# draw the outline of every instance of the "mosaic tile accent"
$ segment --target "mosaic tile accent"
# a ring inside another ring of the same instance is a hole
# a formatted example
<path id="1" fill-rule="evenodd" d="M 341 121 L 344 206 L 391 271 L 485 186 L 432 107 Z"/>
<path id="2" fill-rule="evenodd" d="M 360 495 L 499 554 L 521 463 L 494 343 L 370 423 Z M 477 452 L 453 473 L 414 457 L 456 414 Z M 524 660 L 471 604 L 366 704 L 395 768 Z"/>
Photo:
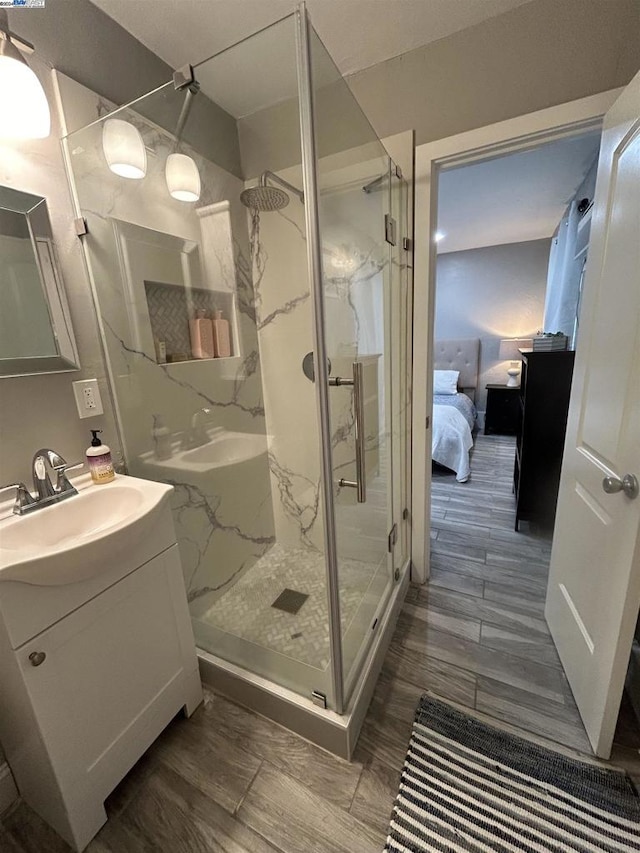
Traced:
<path id="1" fill-rule="evenodd" d="M 285 549 L 277 543 L 247 571 L 235 585 L 199 618 L 219 629 L 323 670 L 329 665 L 329 630 L 324 557 L 322 553 L 299 549 Z M 341 560 L 340 565 L 340 593 L 342 629 L 344 634 L 363 599 L 376 570 L 376 565 L 355 560 Z M 271 605 L 284 588 L 294 589 L 310 596 L 296 615 L 275 608 Z"/>
<path id="2" fill-rule="evenodd" d="M 214 310 L 222 310 L 225 319 L 230 320 L 232 294 L 205 289 L 193 288 L 187 290 L 183 285 L 144 281 L 145 291 L 153 337 L 166 343 L 167 353 L 185 352 L 191 357 L 191 346 L 189 326 L 189 318 L 194 316 L 197 309 L 203 309 L 207 317 L 212 317 Z"/>

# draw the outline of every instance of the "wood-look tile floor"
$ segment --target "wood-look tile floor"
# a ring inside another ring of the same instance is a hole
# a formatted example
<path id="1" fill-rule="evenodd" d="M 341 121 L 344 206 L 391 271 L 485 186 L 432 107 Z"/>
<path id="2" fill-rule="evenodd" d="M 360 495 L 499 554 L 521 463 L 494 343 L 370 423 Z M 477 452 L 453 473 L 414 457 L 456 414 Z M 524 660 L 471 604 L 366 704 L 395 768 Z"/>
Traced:
<path id="1" fill-rule="evenodd" d="M 370 853 L 382 850 L 417 702 L 425 689 L 467 708 L 488 721 L 557 749 L 591 753 L 544 619 L 543 610 L 550 543 L 529 533 L 514 533 L 511 487 L 512 439 L 479 436 L 473 453 L 471 481 L 459 485 L 450 474 L 434 474 L 432 579 L 427 587 L 411 587 L 351 763 L 336 758 L 277 725 L 206 689 L 205 702 L 188 721 L 177 717 L 106 802 L 110 820 L 87 849 L 91 853 L 203 853 L 208 850 L 235 853 Z M 68 853 L 68 847 L 23 803 L 0 820 L 0 851 L 8 853 Z M 639 776 L 638 731 L 629 714 L 622 717 L 613 762 Z"/>

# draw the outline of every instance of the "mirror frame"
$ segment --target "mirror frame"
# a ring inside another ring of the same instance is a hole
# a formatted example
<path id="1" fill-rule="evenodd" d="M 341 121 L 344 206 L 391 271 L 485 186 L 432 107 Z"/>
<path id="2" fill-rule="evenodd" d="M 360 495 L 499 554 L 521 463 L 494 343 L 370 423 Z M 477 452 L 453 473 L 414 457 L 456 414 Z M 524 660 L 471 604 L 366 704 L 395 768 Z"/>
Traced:
<path id="1" fill-rule="evenodd" d="M 0 378 L 76 371 L 80 369 L 80 361 L 62 276 L 58 263 L 46 198 L 17 190 L 12 187 L 0 186 L 0 209 L 23 215 L 26 220 L 31 240 L 31 244 L 50 321 L 57 352 L 57 355 L 0 358 Z"/>

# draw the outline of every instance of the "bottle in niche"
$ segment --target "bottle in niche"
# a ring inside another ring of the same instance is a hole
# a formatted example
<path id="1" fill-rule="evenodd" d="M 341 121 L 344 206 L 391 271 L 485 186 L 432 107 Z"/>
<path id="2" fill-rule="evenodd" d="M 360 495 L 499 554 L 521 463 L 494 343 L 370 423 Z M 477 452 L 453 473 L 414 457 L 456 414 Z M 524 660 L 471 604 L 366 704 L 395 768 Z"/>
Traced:
<path id="1" fill-rule="evenodd" d="M 211 319 L 205 317 L 205 309 L 197 309 L 195 319 L 189 320 L 191 344 L 193 358 L 198 359 L 202 359 L 213 358 L 215 354 L 214 347 L 214 332 Z"/>
<path id="2" fill-rule="evenodd" d="M 229 322 L 222 317 L 222 311 L 216 310 L 214 314 L 213 324 L 215 357 L 229 357 L 231 354 L 231 347 Z"/>

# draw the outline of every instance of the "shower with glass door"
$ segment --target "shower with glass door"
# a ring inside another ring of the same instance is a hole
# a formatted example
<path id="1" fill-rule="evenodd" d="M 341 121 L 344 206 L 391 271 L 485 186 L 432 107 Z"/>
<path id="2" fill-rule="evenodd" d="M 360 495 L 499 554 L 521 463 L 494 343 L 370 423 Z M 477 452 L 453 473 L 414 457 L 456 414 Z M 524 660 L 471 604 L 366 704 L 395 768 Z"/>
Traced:
<path id="1" fill-rule="evenodd" d="M 206 60 L 176 73 L 165 85 L 120 109 L 71 81 L 60 80 L 62 105 L 72 100 L 84 124 L 63 140 L 75 201 L 87 227 L 84 244 L 127 473 L 173 484 L 173 512 L 203 679 L 344 755 L 350 754 L 408 579 L 410 532 L 409 478 L 411 285 L 407 250 L 408 188 L 310 24 L 303 5 L 296 12 Z"/>

